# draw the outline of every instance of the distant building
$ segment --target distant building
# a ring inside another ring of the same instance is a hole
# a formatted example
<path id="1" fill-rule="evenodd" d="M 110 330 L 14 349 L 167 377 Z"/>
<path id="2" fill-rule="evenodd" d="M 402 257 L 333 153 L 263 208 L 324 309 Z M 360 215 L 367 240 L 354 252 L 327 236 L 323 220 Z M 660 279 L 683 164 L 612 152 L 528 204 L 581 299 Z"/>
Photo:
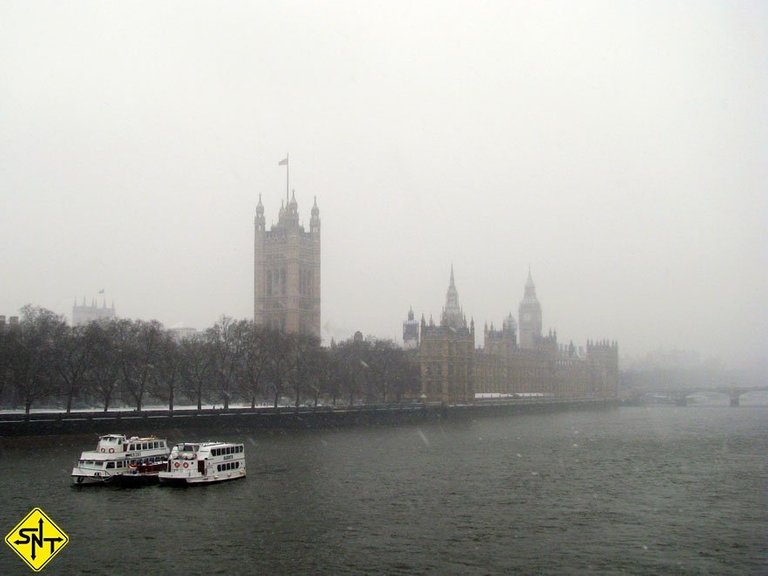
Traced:
<path id="1" fill-rule="evenodd" d="M 19 316 L 11 316 L 8 318 L 8 322 L 6 322 L 6 315 L 0 315 L 0 332 L 3 332 L 7 330 L 10 330 L 19 326 Z"/>
<path id="2" fill-rule="evenodd" d="M 175 341 L 178 343 L 182 342 L 183 340 L 191 338 L 198 334 L 198 330 L 194 328 L 188 327 L 176 327 L 169 330 Z"/>
<path id="3" fill-rule="evenodd" d="M 468 326 L 462 309 L 459 304 L 458 293 L 455 286 L 453 268 L 451 268 L 451 275 L 444 308 L 442 312 L 440 324 L 436 325 L 432 319 L 427 323 L 422 315 L 419 351 L 419 359 L 422 389 L 422 394 L 429 401 L 438 401 L 450 404 L 469 402 L 474 399 L 473 374 L 474 346 L 475 331 L 473 320 Z"/>
<path id="4" fill-rule="evenodd" d="M 534 349 L 537 345 L 542 333 L 542 311 L 541 306 L 536 296 L 535 287 L 529 268 L 528 278 L 525 287 L 523 299 L 519 306 L 520 332 L 520 348 L 527 349 Z"/>
<path id="5" fill-rule="evenodd" d="M 418 349 L 419 343 L 419 322 L 414 317 L 414 313 L 412 308 L 409 309 L 407 320 L 403 324 L 403 341 L 405 350 L 413 350 Z"/>
<path id="6" fill-rule="evenodd" d="M 111 307 L 107 307 L 105 300 L 102 300 L 102 305 L 98 306 L 96 299 L 92 299 L 91 305 L 86 305 L 85 297 L 83 297 L 82 304 L 78 305 L 75 299 L 72 311 L 72 322 L 73 326 L 81 326 L 93 321 L 105 319 L 109 320 L 117 318 L 113 301 Z"/>
<path id="7" fill-rule="evenodd" d="M 428 325 L 422 318 L 419 351 L 422 382 L 422 392 L 427 401 L 454 403 L 470 402 L 478 398 L 489 398 L 541 396 L 564 398 L 616 398 L 618 383 L 618 344 L 609 341 L 587 342 L 586 354 L 571 343 L 567 346 L 558 344 L 556 331 L 549 331 L 545 337 L 541 333 L 542 317 L 530 271 L 520 307 L 520 341 L 518 345 L 516 332 L 517 324 L 511 313 L 503 322 L 501 330 L 485 326 L 483 348 L 474 348 L 474 322 L 467 326 L 465 317 L 460 307 L 452 268 L 449 287 L 440 325 L 436 326 L 431 319 Z"/>
<path id="8" fill-rule="evenodd" d="M 298 206 L 294 195 L 281 206 L 277 224 L 266 230 L 263 204 L 260 196 L 255 217 L 254 266 L 254 322 L 290 333 L 306 333 L 321 336 L 321 257 L 319 209 L 316 200 L 311 210 L 309 232 L 299 222 Z"/>

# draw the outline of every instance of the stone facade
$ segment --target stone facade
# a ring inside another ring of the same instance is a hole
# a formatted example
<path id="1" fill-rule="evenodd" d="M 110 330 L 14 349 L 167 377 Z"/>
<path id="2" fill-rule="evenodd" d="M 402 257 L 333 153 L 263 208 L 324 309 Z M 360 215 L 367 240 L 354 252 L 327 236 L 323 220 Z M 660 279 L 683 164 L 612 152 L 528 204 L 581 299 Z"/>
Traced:
<path id="1" fill-rule="evenodd" d="M 4 332 L 10 330 L 17 329 L 19 326 L 19 316 L 10 316 L 7 323 L 5 315 L 0 315 L 0 332 Z"/>
<path id="2" fill-rule="evenodd" d="M 524 296 L 519 306 L 520 334 L 520 348 L 525 349 L 535 349 L 542 334 L 542 311 L 541 306 L 536 296 L 535 286 L 529 269 L 528 279 L 525 286 Z"/>
<path id="3" fill-rule="evenodd" d="M 446 304 L 442 312 L 440 324 L 436 325 L 432 319 L 427 323 L 422 315 L 419 351 L 419 358 L 422 389 L 422 395 L 428 401 L 438 401 L 448 404 L 464 403 L 474 399 L 473 376 L 473 368 L 475 332 L 473 320 L 468 326 L 458 299 L 458 293 L 455 286 L 453 269 L 451 269 L 450 282 L 446 298 Z"/>
<path id="4" fill-rule="evenodd" d="M 467 327 L 466 320 L 460 308 L 452 269 L 450 284 L 440 326 L 422 319 L 419 352 L 422 381 L 422 397 L 428 402 L 463 403 L 474 401 L 477 396 L 498 398 L 520 396 L 559 398 L 616 398 L 618 385 L 618 346 L 614 341 L 588 342 L 585 351 L 572 345 L 559 345 L 555 330 L 543 336 L 541 332 L 541 307 L 536 298 L 534 285 L 530 272 L 520 307 L 520 343 L 516 334 L 517 324 L 511 314 L 505 319 L 501 330 L 486 326 L 484 330 L 484 346 L 474 349 L 474 322 Z"/>
<path id="5" fill-rule="evenodd" d="M 86 301 L 84 297 L 80 306 L 75 302 L 73 306 L 72 313 L 72 322 L 73 326 L 83 326 L 93 321 L 102 320 L 111 320 L 116 319 L 116 314 L 113 302 L 111 307 L 107 307 L 104 299 L 100 307 L 94 298 L 90 305 L 86 305 Z"/>
<path id="6" fill-rule="evenodd" d="M 321 325 L 321 255 L 319 211 L 316 200 L 311 210 L 310 227 L 308 233 L 299 222 L 298 205 L 294 194 L 281 206 L 277 224 L 266 230 L 263 204 L 260 196 L 255 218 L 254 263 L 254 320 L 256 324 L 269 326 L 285 332 L 311 334 L 320 337 Z"/>
<path id="7" fill-rule="evenodd" d="M 414 317 L 414 313 L 411 307 L 409 311 L 407 319 L 403 324 L 403 346 L 405 350 L 416 350 L 419 346 L 419 322 Z"/>

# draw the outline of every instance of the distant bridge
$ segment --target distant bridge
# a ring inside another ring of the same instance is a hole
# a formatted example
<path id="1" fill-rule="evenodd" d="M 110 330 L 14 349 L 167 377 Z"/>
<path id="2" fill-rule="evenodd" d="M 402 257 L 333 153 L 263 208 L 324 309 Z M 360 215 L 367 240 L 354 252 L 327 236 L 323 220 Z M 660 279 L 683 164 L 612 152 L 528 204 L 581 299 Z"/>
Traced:
<path id="1" fill-rule="evenodd" d="M 700 393 L 718 393 L 723 394 L 729 397 L 729 405 L 733 407 L 740 407 L 740 397 L 747 393 L 758 391 L 768 391 L 768 386 L 758 387 L 735 387 L 697 388 L 693 388 L 679 389 L 667 391 L 645 391 L 642 397 L 655 396 L 658 398 L 665 398 L 679 406 L 687 406 L 689 396 Z"/>

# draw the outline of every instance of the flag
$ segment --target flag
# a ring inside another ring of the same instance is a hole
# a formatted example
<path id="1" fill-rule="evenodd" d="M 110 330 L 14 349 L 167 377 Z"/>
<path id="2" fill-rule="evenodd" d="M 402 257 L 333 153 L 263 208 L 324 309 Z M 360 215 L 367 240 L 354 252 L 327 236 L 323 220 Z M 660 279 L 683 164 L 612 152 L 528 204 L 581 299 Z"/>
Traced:
<path id="1" fill-rule="evenodd" d="M 288 164 L 288 158 L 286 155 L 286 158 L 280 161 L 279 160 L 278 166 L 283 166 L 283 165 L 287 166 Z"/>

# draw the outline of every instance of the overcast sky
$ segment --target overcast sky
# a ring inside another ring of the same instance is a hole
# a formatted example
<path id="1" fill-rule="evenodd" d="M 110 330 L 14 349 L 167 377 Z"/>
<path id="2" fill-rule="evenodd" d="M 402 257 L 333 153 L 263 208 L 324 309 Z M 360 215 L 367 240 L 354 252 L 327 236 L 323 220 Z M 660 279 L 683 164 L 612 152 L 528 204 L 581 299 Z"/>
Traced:
<path id="1" fill-rule="evenodd" d="M 261 193 L 269 227 L 285 195 L 285 170 L 277 162 L 290 152 L 291 180 L 304 224 L 316 195 L 322 222 L 322 319 L 325 337 L 348 338 L 355 330 L 400 341 L 407 309 L 439 319 L 453 265 L 462 308 L 481 328 L 517 311 L 530 265 L 542 307 L 545 331 L 556 327 L 560 341 L 583 345 L 587 338 L 618 339 L 622 355 L 639 355 L 658 348 L 695 350 L 730 363 L 761 360 L 768 342 L 768 103 L 768 2 L 581 1 L 279 1 L 1 1 L 0 14 L 0 314 L 13 315 L 27 302 L 70 316 L 74 298 L 91 300 L 101 288 L 121 317 L 158 319 L 167 326 L 209 327 L 223 314 L 243 319 L 253 314 L 253 215 Z"/>

